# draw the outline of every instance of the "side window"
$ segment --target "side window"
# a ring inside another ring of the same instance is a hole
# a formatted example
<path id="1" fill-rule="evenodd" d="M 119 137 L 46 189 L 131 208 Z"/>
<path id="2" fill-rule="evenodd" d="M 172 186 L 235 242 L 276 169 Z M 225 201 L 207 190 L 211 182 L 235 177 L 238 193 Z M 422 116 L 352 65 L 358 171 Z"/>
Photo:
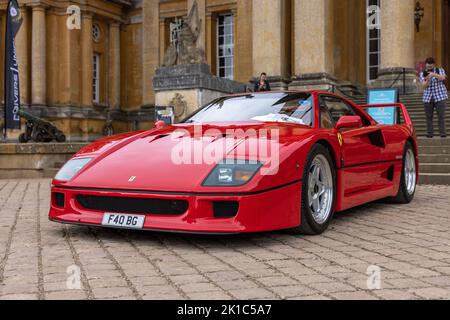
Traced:
<path id="1" fill-rule="evenodd" d="M 326 105 L 322 105 L 321 103 L 320 110 L 320 127 L 322 128 L 329 129 L 333 129 L 334 127 L 333 119 L 332 118 L 326 107 Z"/>
<path id="2" fill-rule="evenodd" d="M 330 113 L 334 123 L 337 123 L 342 116 L 351 116 L 355 115 L 355 113 L 351 107 L 344 101 L 340 99 L 334 97 L 328 96 L 322 96 L 321 99 L 323 104 L 325 104 L 327 108 Z"/>

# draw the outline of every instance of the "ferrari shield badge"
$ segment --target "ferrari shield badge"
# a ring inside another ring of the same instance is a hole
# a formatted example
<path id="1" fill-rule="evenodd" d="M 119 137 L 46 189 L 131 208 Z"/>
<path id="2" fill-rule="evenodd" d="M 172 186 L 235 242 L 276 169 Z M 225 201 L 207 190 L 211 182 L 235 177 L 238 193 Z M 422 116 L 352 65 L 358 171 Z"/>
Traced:
<path id="1" fill-rule="evenodd" d="M 340 146 L 343 146 L 343 138 L 341 133 L 337 133 L 339 134 L 337 135 Z"/>

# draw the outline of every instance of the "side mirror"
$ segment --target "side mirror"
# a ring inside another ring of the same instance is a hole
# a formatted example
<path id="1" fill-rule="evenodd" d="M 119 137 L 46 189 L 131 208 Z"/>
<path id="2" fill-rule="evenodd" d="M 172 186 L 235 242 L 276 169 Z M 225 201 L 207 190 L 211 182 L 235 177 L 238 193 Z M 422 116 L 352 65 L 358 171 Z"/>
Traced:
<path id="1" fill-rule="evenodd" d="M 164 121 L 160 120 L 155 123 L 155 126 L 157 129 L 161 129 L 167 126 L 167 125 Z"/>
<path id="2" fill-rule="evenodd" d="M 361 117 L 357 116 L 345 116 L 341 117 L 336 126 L 337 131 L 338 130 L 345 129 L 352 129 L 361 128 L 362 126 L 362 121 Z"/>

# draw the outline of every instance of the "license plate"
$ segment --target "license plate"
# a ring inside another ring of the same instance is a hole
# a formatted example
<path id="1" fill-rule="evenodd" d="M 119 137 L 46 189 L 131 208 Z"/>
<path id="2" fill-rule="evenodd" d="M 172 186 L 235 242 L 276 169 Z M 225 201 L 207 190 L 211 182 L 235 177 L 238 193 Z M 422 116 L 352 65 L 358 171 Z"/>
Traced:
<path id="1" fill-rule="evenodd" d="M 103 217 L 102 224 L 103 226 L 118 227 L 132 229 L 143 229 L 144 224 L 145 220 L 145 216 L 135 215 L 124 214 L 112 213 L 105 213 Z"/>

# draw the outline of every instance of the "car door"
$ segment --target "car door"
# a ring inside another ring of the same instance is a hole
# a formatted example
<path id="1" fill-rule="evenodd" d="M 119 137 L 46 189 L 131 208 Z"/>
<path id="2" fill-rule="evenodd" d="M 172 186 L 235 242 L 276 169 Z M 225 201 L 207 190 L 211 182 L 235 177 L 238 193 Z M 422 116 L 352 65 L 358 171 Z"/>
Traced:
<path id="1" fill-rule="evenodd" d="M 342 167 L 339 173 L 341 191 L 347 205 L 351 203 L 358 202 L 358 196 L 377 187 L 376 183 L 382 173 L 379 165 L 383 143 L 383 136 L 381 131 L 377 127 L 363 121 L 363 126 L 360 128 L 356 128 L 335 132 L 342 136 L 341 153 L 341 163 Z M 353 116 L 357 114 L 350 104 L 344 100 L 334 96 L 324 95 L 319 98 L 320 103 L 321 127 L 329 127 L 334 129 L 337 123 L 342 116 Z M 356 196 L 355 201 L 350 199 Z"/>

